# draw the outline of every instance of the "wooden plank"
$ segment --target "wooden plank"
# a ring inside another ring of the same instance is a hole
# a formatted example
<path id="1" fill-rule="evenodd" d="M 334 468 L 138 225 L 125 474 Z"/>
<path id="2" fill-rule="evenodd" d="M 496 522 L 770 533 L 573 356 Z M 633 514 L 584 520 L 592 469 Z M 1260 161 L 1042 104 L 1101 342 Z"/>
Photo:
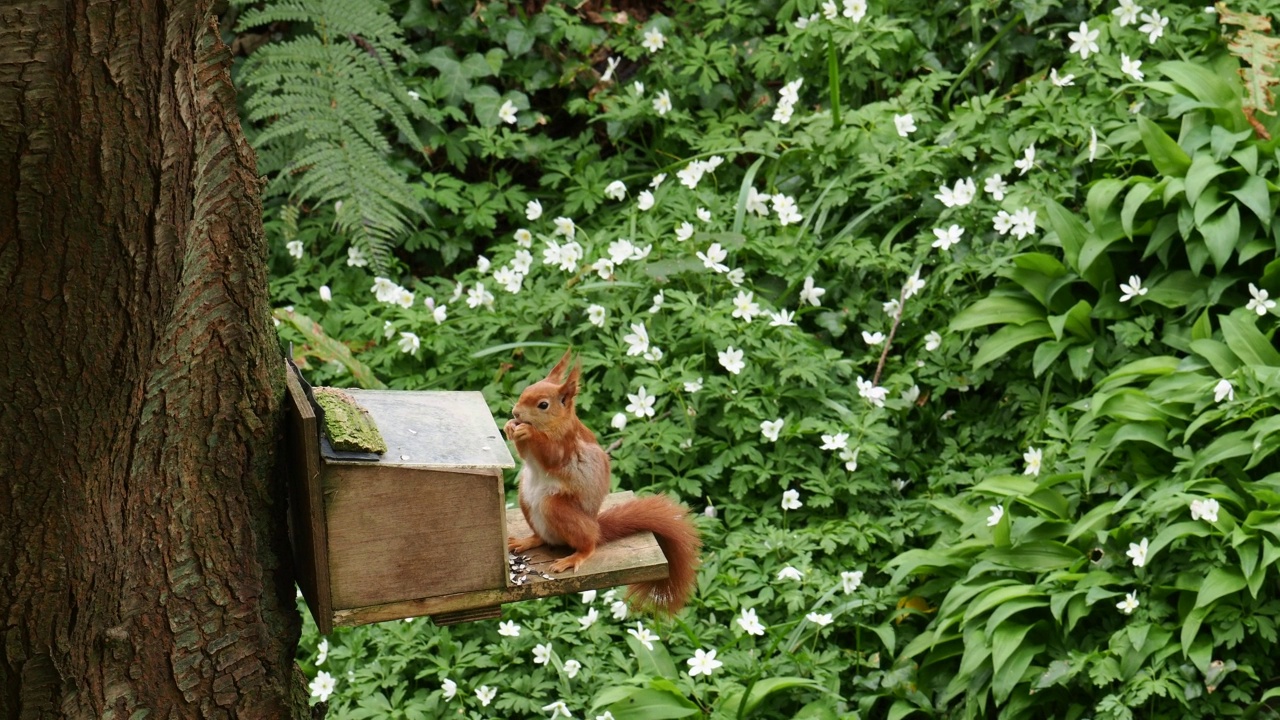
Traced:
<path id="1" fill-rule="evenodd" d="M 328 464 L 354 464 L 390 467 L 456 469 L 465 468 L 513 468 L 514 461 L 482 394 L 478 392 L 444 391 L 404 391 L 344 389 L 369 411 L 388 446 L 388 452 L 378 461 L 361 461 L 326 458 Z"/>
<path id="2" fill-rule="evenodd" d="M 443 595 L 499 587 L 505 582 L 504 549 L 495 540 L 504 533 L 503 495 L 500 471 L 462 473 L 384 466 L 380 464 L 326 464 L 324 477 L 332 598 L 335 610 L 385 604 L 433 595 Z"/>
<path id="3" fill-rule="evenodd" d="M 652 533 L 642 533 L 604 545 L 575 573 L 558 574 L 549 581 L 530 574 L 528 585 L 511 585 L 508 577 L 506 586 L 474 592 L 457 593 L 364 607 L 336 610 L 333 619 L 336 626 L 351 626 L 428 615 L 435 616 L 496 607 L 502 604 L 663 579 L 668 576 L 667 562 Z M 549 548 L 543 547 L 525 553 L 531 558 L 530 567 L 550 573 L 547 566 L 556 559 L 571 554 L 568 548 Z M 507 510 L 507 534 L 517 536 L 528 535 L 528 527 L 519 509 Z M 631 499 L 632 492 L 610 494 L 604 503 L 606 507 Z"/>
<path id="4" fill-rule="evenodd" d="M 322 635 L 328 635 L 332 630 L 332 602 L 327 549 L 328 545 L 323 498 L 321 489 L 318 433 L 315 414 L 292 367 L 287 366 L 286 395 L 286 424 L 285 465 L 289 480 L 290 532 L 299 586 Z"/>

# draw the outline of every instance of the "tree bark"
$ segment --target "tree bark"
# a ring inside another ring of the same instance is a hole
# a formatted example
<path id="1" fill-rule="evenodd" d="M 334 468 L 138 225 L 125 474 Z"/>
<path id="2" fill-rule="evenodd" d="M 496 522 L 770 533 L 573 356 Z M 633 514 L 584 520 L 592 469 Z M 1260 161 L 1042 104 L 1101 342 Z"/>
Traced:
<path id="1" fill-rule="evenodd" d="M 266 257 L 254 157 L 240 130 L 229 73 L 230 57 L 217 34 L 207 1 L 20 0 L 0 7 L 0 429 L 0 718 L 252 718 L 306 716 L 306 691 L 292 660 L 300 632 L 286 537 L 285 491 L 272 477 L 284 377 L 268 307 Z"/>

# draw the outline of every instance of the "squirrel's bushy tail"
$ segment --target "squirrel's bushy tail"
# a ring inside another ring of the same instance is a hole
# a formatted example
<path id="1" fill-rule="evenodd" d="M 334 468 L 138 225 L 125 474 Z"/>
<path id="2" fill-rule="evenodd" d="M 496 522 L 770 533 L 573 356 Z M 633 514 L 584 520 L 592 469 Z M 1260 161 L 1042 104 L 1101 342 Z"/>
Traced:
<path id="1" fill-rule="evenodd" d="M 700 537 L 687 509 L 664 495 L 655 495 L 638 498 L 604 510 L 598 517 L 602 543 L 610 542 L 640 532 L 652 532 L 667 559 L 669 575 L 667 579 L 631 585 L 627 596 L 640 609 L 653 609 L 669 614 L 677 613 L 686 603 L 696 584 L 696 572 L 699 562 Z"/>

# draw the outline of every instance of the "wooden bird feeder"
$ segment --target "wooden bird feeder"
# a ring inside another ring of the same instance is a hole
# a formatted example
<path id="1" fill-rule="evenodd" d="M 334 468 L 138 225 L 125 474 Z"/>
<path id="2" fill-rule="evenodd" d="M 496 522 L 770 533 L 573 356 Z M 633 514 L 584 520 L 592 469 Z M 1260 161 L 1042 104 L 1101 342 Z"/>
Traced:
<path id="1" fill-rule="evenodd" d="M 667 563 L 652 533 L 643 533 L 603 546 L 576 573 L 552 574 L 547 565 L 572 551 L 566 548 L 539 548 L 525 554 L 530 558 L 524 580 L 511 574 L 506 538 L 530 533 L 519 509 L 506 510 L 502 471 L 515 463 L 480 392 L 344 390 L 370 413 L 387 446 L 386 453 L 363 458 L 335 451 L 322 435 L 311 389 L 290 362 L 287 384 L 287 461 L 290 486 L 290 530 L 299 585 L 322 635 L 334 628 L 421 616 L 446 624 L 498 617 L 503 603 L 667 578 Z M 631 493 L 617 493 L 606 499 L 606 507 L 629 498 Z"/>

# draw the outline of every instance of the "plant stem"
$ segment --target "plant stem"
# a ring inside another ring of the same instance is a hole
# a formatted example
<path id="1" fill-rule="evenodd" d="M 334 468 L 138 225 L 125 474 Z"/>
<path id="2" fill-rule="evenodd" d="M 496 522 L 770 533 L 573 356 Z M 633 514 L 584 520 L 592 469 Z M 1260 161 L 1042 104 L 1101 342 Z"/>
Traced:
<path id="1" fill-rule="evenodd" d="M 878 386 L 885 363 L 897 330 L 900 324 L 905 307 L 906 293 L 906 285 L 905 285 L 900 293 L 899 306 L 892 325 L 890 332 L 879 360 L 875 374 L 872 381 L 873 386 Z"/>
<path id="2" fill-rule="evenodd" d="M 834 40 L 828 40 L 828 56 L 829 88 L 833 127 L 839 127 L 841 123 L 840 107 L 839 71 Z"/>

